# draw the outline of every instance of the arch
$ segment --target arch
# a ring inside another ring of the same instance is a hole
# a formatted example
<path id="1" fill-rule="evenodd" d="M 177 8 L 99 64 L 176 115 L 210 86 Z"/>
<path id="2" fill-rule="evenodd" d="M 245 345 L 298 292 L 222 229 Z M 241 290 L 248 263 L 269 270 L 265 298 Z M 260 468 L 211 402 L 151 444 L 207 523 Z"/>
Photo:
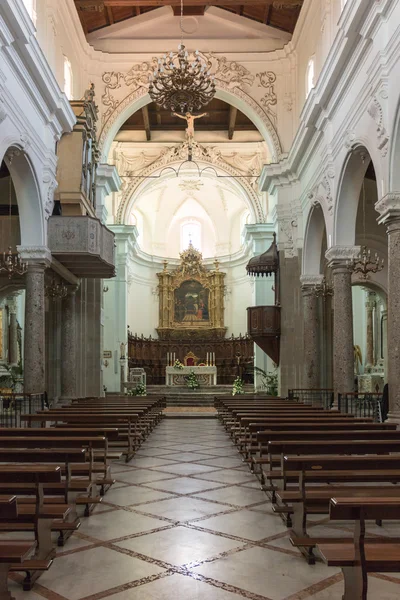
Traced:
<path id="1" fill-rule="evenodd" d="M 308 216 L 305 232 L 303 255 L 303 274 L 308 275 L 321 275 L 321 257 L 324 238 L 327 232 L 325 219 L 323 209 L 321 204 L 318 201 L 311 209 Z"/>
<path id="2" fill-rule="evenodd" d="M 230 104 L 245 114 L 254 124 L 258 129 L 268 146 L 273 162 L 278 162 L 282 152 L 280 141 L 277 132 L 268 115 L 260 105 L 244 91 L 237 87 L 230 89 L 220 81 L 216 81 L 216 92 L 215 97 L 220 99 Z M 151 102 L 151 100 L 146 87 L 139 87 L 124 98 L 121 102 L 114 101 L 114 107 L 108 115 L 100 133 L 99 140 L 99 148 L 102 154 L 102 162 L 107 162 L 109 152 L 112 143 L 116 135 L 123 124 L 130 116 Z"/>
<path id="3" fill-rule="evenodd" d="M 333 237 L 333 244 L 340 246 L 354 246 L 356 234 L 356 223 L 361 187 L 369 164 L 372 160 L 370 153 L 364 145 L 358 145 L 348 153 L 344 162 L 339 183 L 335 209 Z M 361 158 L 365 155 L 364 162 Z"/>
<path id="4" fill-rule="evenodd" d="M 390 138 L 393 140 L 391 149 L 390 162 L 389 185 L 389 190 L 398 192 L 400 189 L 400 99 L 397 107 L 395 123 L 392 137 Z"/>
<path id="5" fill-rule="evenodd" d="M 0 154 L 0 162 L 4 160 L 10 173 L 15 190 L 18 206 L 21 240 L 21 246 L 46 246 L 45 220 L 39 185 L 38 184 L 36 174 L 31 160 L 27 152 L 22 149 L 18 144 L 11 144 L 2 157 Z"/>
<path id="6" fill-rule="evenodd" d="M 194 154 L 194 160 L 198 160 L 200 164 L 205 162 L 206 166 L 212 165 L 214 170 L 217 169 L 225 175 L 229 175 L 234 176 L 234 179 L 230 180 L 231 184 L 244 199 L 250 211 L 254 222 L 265 222 L 265 216 L 260 198 L 247 179 L 233 167 L 216 156 L 210 154 L 199 145 L 195 146 L 200 154 L 199 158 Z M 144 169 L 139 175 L 146 177 L 153 176 L 160 171 L 160 179 L 169 179 L 176 176 L 176 172 L 169 168 L 175 164 L 182 165 L 176 161 L 179 157 L 180 151 L 185 149 L 185 142 L 181 147 L 177 149 L 173 147 L 159 159 Z M 122 224 L 127 222 L 129 212 L 132 205 L 132 201 L 138 194 L 143 193 L 149 182 L 144 179 L 138 177 L 133 179 L 124 192 L 118 207 L 117 216 L 117 223 Z M 212 175 L 208 171 L 203 171 L 202 177 L 209 177 Z M 192 165 L 198 164 L 193 161 Z"/>

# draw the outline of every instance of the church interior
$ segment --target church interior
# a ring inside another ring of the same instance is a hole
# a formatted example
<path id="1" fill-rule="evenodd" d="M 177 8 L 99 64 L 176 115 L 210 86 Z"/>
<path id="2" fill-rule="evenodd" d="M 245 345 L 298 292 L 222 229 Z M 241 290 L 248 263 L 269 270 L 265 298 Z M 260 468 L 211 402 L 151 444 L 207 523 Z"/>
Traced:
<path id="1" fill-rule="evenodd" d="M 400 0 L 210 0 L 40 0 L 0 0 L 0 600 L 398 600 L 400 593 L 400 133 Z"/>

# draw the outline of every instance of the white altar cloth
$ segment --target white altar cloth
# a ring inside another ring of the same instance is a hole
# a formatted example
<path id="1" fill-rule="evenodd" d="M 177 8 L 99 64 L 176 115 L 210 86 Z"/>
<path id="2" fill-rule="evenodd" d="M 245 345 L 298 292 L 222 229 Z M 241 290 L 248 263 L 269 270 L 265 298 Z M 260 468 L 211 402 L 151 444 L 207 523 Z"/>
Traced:
<path id="1" fill-rule="evenodd" d="M 185 386 L 186 382 L 184 378 L 192 371 L 194 371 L 201 386 L 213 386 L 217 385 L 217 366 L 186 366 L 181 369 L 177 369 L 171 366 L 166 366 L 166 386 Z"/>

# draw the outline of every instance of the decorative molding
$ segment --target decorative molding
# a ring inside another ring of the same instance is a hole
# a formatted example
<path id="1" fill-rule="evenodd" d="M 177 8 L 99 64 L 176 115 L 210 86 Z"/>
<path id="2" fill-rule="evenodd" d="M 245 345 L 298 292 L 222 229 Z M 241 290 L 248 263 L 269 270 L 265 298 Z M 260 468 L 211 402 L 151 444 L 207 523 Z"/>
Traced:
<path id="1" fill-rule="evenodd" d="M 276 111 L 271 108 L 277 105 L 277 96 L 275 92 L 274 85 L 276 81 L 276 74 L 271 71 L 264 71 L 264 72 L 256 74 L 260 81 L 257 87 L 262 87 L 266 89 L 265 95 L 261 98 L 260 102 L 275 126 L 277 122 L 277 116 Z"/>
<path id="2" fill-rule="evenodd" d="M 284 239 L 278 240 L 284 244 L 285 257 L 292 258 L 297 255 L 297 251 L 295 238 L 295 234 L 298 225 L 296 216 L 291 218 L 281 219 L 278 220 L 279 228 L 280 233 L 283 235 Z"/>
<path id="3" fill-rule="evenodd" d="M 294 100 L 295 97 L 293 92 L 287 92 L 284 94 L 283 101 L 283 105 L 287 112 L 291 112 L 293 110 Z"/>
<path id="4" fill-rule="evenodd" d="M 360 246 L 333 246 L 326 251 L 325 256 L 329 267 L 344 266 L 349 259 L 356 258 L 359 254 L 361 249 Z"/>
<path id="5" fill-rule="evenodd" d="M 376 128 L 378 147 L 381 153 L 381 156 L 384 157 L 387 155 L 389 138 L 384 125 L 384 119 L 383 110 L 382 106 L 375 95 L 371 101 L 368 107 L 367 111 L 370 116 L 374 121 L 376 125 Z"/>
<path id="6" fill-rule="evenodd" d="M 24 262 L 33 263 L 45 263 L 46 266 L 49 267 L 52 261 L 52 257 L 51 252 L 49 248 L 45 246 L 17 246 L 17 250 L 21 257 Z"/>
<path id="7" fill-rule="evenodd" d="M 329 179 L 334 177 L 334 173 L 333 169 L 328 169 L 325 174 L 320 181 L 307 195 L 313 207 L 319 204 L 322 206 L 325 206 L 329 214 L 333 214 L 333 201 Z"/>
<path id="8" fill-rule="evenodd" d="M 385 224 L 393 220 L 400 220 L 400 191 L 398 192 L 390 192 L 384 196 L 374 204 L 375 209 L 380 215 L 378 220 L 379 224 Z"/>
<path id="9" fill-rule="evenodd" d="M 250 183 L 246 178 L 241 177 L 244 173 L 239 171 L 226 161 L 218 148 L 214 147 L 206 147 L 194 142 L 192 147 L 193 159 L 212 165 L 215 168 L 219 168 L 237 178 L 244 189 L 252 205 L 257 222 L 265 222 L 265 216 L 262 204 L 262 198 L 258 191 L 257 183 L 255 178 L 255 185 Z M 132 196 L 142 183 L 144 177 L 152 175 L 154 172 L 179 161 L 183 161 L 187 159 L 188 150 L 187 141 L 180 144 L 169 147 L 164 147 L 159 154 L 158 158 L 149 163 L 147 167 L 136 172 L 133 180 L 125 187 L 118 209 L 116 217 L 118 224 L 124 223 L 126 210 Z"/>
<path id="10" fill-rule="evenodd" d="M 0 95 L 0 125 L 5 120 L 7 116 L 7 112 L 5 106 L 4 99 L 2 95 Z"/>
<path id="11" fill-rule="evenodd" d="M 263 78 L 265 85 L 259 84 L 263 87 L 269 86 L 268 91 L 264 98 L 266 104 L 262 106 L 249 95 L 248 91 L 253 86 L 255 77 L 247 68 L 237 62 L 228 60 L 223 56 L 216 56 L 212 53 L 200 53 L 214 76 L 217 89 L 224 90 L 231 93 L 250 107 L 258 116 L 267 130 L 273 145 L 273 158 L 278 161 L 281 156 L 282 150 L 279 138 L 271 114 L 275 115 L 271 108 L 276 102 L 276 97 L 273 91 L 273 84 L 268 83 L 268 79 Z M 148 92 L 148 85 L 149 77 L 154 71 L 158 59 L 154 56 L 151 61 L 134 64 L 130 70 L 126 72 L 110 71 L 103 73 L 102 80 L 105 85 L 102 97 L 102 103 L 105 110 L 102 116 L 102 130 L 99 139 L 99 148 L 103 148 L 107 135 L 113 124 L 127 107 L 145 96 Z M 129 92 L 127 96 L 118 99 L 115 90 L 122 90 L 122 95 L 125 91 Z M 258 75 L 266 75 L 262 73 Z M 275 74 L 271 73 L 276 78 Z"/>
<path id="12" fill-rule="evenodd" d="M 321 285 L 324 279 L 324 275 L 322 274 L 315 275 L 310 275 L 304 274 L 306 275 L 301 275 L 300 280 L 302 287 L 313 287 L 319 285 Z"/>
<path id="13" fill-rule="evenodd" d="M 352 130 L 347 130 L 344 135 L 343 138 L 343 143 L 346 148 L 350 150 L 353 146 L 356 136 L 355 132 Z"/>
<path id="14" fill-rule="evenodd" d="M 43 176 L 43 182 L 47 187 L 46 201 L 44 208 L 45 216 L 46 220 L 52 215 L 54 206 L 54 192 L 58 185 L 58 183 L 56 179 L 51 172 L 46 170 Z"/>

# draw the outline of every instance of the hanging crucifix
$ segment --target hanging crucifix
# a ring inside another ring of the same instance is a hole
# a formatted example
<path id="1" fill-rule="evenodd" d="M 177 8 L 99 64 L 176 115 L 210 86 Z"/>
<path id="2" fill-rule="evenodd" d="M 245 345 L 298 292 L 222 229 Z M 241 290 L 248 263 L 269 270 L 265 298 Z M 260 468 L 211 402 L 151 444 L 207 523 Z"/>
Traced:
<path id="1" fill-rule="evenodd" d="M 194 140 L 194 122 L 195 120 L 203 117 L 208 116 L 208 113 L 203 113 L 199 115 L 193 115 L 189 112 L 186 112 L 184 116 L 178 113 L 173 113 L 173 115 L 181 119 L 186 120 L 187 124 L 187 127 L 185 131 L 188 144 L 188 160 L 191 161 L 192 159 L 192 147 Z"/>

